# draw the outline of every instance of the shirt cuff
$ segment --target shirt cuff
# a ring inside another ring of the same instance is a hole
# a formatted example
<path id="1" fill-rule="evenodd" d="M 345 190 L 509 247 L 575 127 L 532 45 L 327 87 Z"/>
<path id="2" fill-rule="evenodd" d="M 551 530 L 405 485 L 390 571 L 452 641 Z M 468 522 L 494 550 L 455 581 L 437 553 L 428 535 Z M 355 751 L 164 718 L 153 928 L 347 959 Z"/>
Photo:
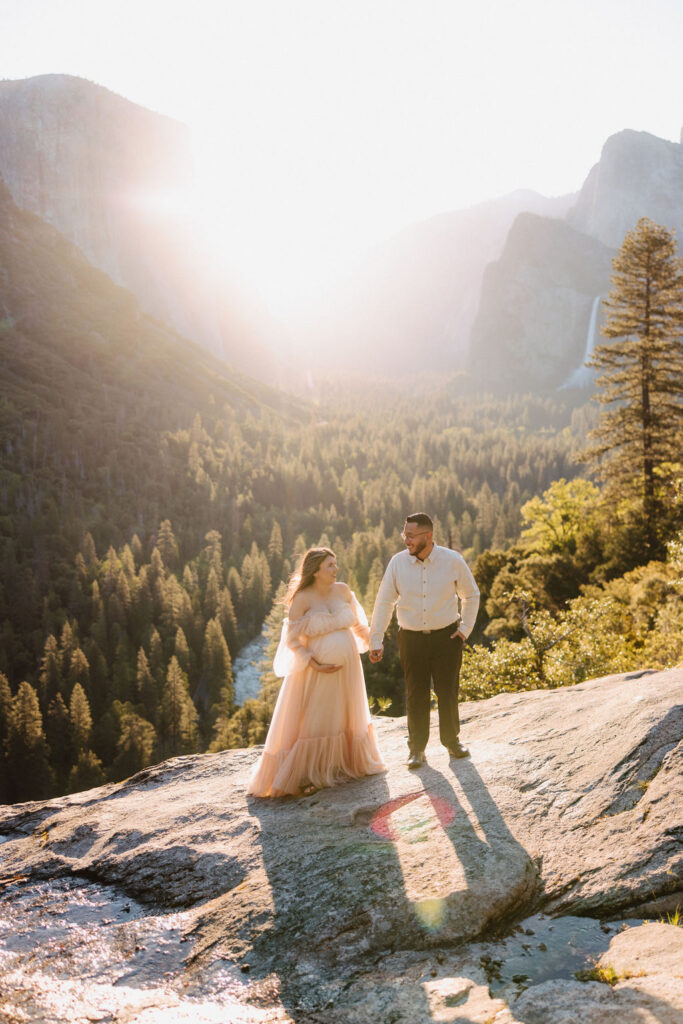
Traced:
<path id="1" fill-rule="evenodd" d="M 379 650 L 383 645 L 383 634 L 371 634 L 370 639 L 370 650 Z"/>

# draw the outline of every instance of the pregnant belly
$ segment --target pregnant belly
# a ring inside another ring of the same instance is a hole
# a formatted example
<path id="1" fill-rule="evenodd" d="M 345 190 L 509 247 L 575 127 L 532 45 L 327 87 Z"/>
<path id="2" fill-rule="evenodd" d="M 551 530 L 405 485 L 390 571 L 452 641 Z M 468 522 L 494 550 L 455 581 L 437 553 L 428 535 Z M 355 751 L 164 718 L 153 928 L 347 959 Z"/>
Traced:
<path id="1" fill-rule="evenodd" d="M 311 638 L 310 648 L 315 658 L 322 663 L 346 666 L 353 658 L 358 656 L 354 638 L 349 630 L 339 630 L 324 635 Z"/>

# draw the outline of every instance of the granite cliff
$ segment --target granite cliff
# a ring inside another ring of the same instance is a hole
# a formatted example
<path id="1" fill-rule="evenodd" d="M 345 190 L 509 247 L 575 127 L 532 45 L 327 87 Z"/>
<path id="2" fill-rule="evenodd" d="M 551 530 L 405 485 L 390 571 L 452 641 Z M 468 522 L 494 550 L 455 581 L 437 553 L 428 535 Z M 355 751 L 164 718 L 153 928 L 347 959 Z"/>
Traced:
<path id="1" fill-rule="evenodd" d="M 67 75 L 45 75 L 25 80 L 0 81 L 0 173 L 18 207 L 38 215 L 81 249 L 89 262 L 134 294 L 143 311 L 167 323 L 181 334 L 233 363 L 240 370 L 258 374 L 274 360 L 263 355 L 256 328 L 228 281 L 218 279 L 192 225 L 177 217 L 166 200 L 189 189 L 193 176 L 190 134 L 185 125 L 146 109 L 94 83 Z"/>
<path id="2" fill-rule="evenodd" d="M 183 125 L 145 109 L 90 82 L 62 75 L 45 75 L 24 81 L 0 81 L 0 171 L 18 205 L 42 217 L 81 247 L 92 263 L 135 294 L 142 308 L 252 375 L 287 384 L 301 376 L 301 368 L 368 370 L 385 376 L 412 372 L 417 351 L 422 369 L 469 370 L 477 383 L 506 390 L 543 388 L 588 383 L 578 371 L 600 325 L 592 310 L 609 289 L 609 262 L 626 234 L 643 215 L 678 231 L 683 231 L 683 145 L 627 129 L 608 139 L 578 195 L 549 199 L 525 190 L 411 226 L 370 253 L 353 275 L 330 290 L 318 307 L 288 324 L 274 324 L 265 312 L 250 309 L 226 280 L 217 280 L 207 254 L 194 233 L 147 200 L 152 196 L 184 189 L 192 178 L 189 134 Z M 555 227 L 532 228 L 528 215 L 552 219 Z M 294 359 L 288 369 L 276 354 L 285 346 Z M 587 268 L 578 267 L 582 247 Z"/>
<path id="3" fill-rule="evenodd" d="M 423 770 L 405 771 L 405 720 L 377 719 L 379 737 L 389 768 L 386 776 L 356 781 L 304 798 L 273 801 L 247 800 L 244 788 L 258 749 L 182 757 L 150 768 L 124 782 L 52 801 L 1 808 L 0 883 L 3 888 L 0 939 L 1 994 L 10 1020 L 167 1022 L 206 1021 L 359 1024 L 369 1019 L 409 1024 L 438 1020 L 461 1024 L 641 1024 L 646 1020 L 675 1024 L 683 1010 L 683 932 L 664 918 L 683 902 L 681 839 L 683 671 L 610 676 L 566 689 L 507 694 L 463 707 L 464 736 L 472 748 L 471 760 L 450 763 L 434 737 Z M 665 923 L 643 924 L 643 918 L 663 918 Z"/>
<path id="4" fill-rule="evenodd" d="M 611 261 L 627 233 L 645 216 L 683 235 L 683 146 L 645 133 L 625 130 L 607 139 L 598 163 L 593 167 L 566 218 L 535 226 L 525 213 L 513 224 L 500 260 L 487 268 L 482 284 L 478 313 L 472 330 L 468 366 L 477 380 L 507 390 L 580 385 L 590 383 L 590 374 L 577 373 L 593 343 L 600 342 L 598 317 L 592 316 L 593 304 L 607 297 L 610 287 Z"/>
<path id="5" fill-rule="evenodd" d="M 478 384 L 506 391 L 591 385 L 591 373 L 581 371 L 587 354 L 599 338 L 601 303 L 610 290 L 611 262 L 627 231 L 644 215 L 679 232 L 683 229 L 683 146 L 642 132 L 624 131 L 606 140 L 600 159 L 577 194 L 551 199 L 522 191 L 460 211 L 444 214 L 408 228 L 373 252 L 335 298 L 318 311 L 306 355 L 312 359 L 321 333 L 331 341 L 327 362 L 370 368 L 375 374 L 413 373 L 417 353 L 420 367 L 467 370 Z"/>
<path id="6" fill-rule="evenodd" d="M 482 276 L 487 265 L 500 257 L 509 231 L 517 216 L 525 212 L 551 217 L 565 217 L 575 196 L 567 196 L 551 199 L 530 191 L 523 190 L 459 211 L 442 214 L 407 228 L 368 253 L 358 269 L 301 330 L 299 340 L 311 365 L 338 365 L 342 358 L 350 368 L 360 365 L 382 375 L 405 375 L 415 372 L 415 358 L 419 354 L 419 368 L 437 368 L 444 371 L 462 370 L 470 345 L 470 332 L 477 312 Z M 321 332 L 332 344 L 322 350 L 318 343 Z"/>
<path id="7" fill-rule="evenodd" d="M 595 302 L 608 293 L 613 250 L 563 221 L 524 214 L 517 218 L 509 233 L 500 259 L 487 267 L 483 278 L 479 311 L 472 329 L 468 367 L 475 377 L 496 387 L 511 390 L 524 390 L 531 385 L 549 389 L 561 387 L 575 368 L 583 363 L 588 345 L 596 340 L 598 324 L 593 314 Z"/>
<path id="8" fill-rule="evenodd" d="M 675 231 L 679 240 L 683 242 L 683 145 L 662 139 L 645 132 L 625 130 L 608 139 L 603 147 L 600 160 L 591 170 L 568 217 L 570 224 L 609 247 L 618 248 L 627 232 L 644 216 Z"/>

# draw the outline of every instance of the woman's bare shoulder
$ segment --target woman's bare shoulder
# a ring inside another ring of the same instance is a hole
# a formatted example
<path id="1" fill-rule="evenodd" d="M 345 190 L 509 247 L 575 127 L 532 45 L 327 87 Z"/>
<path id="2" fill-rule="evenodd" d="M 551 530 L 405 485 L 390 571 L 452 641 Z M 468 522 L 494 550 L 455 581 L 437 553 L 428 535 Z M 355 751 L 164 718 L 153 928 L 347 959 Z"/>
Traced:
<path id="1" fill-rule="evenodd" d="M 310 596 L 305 591 L 301 591 L 295 595 L 290 606 L 288 616 L 290 620 L 295 620 L 300 618 L 311 608 L 311 601 Z"/>
<path id="2" fill-rule="evenodd" d="M 350 588 L 346 583 L 342 582 L 335 582 L 334 587 L 337 594 L 342 597 L 345 602 L 350 602 L 352 597 L 352 592 Z"/>

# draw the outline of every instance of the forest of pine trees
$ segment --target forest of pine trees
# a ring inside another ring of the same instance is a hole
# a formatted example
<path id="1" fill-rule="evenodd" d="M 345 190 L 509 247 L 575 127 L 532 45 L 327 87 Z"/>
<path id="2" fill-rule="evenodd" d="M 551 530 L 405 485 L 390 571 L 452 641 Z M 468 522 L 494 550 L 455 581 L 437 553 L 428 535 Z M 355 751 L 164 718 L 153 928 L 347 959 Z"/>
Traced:
<path id="1" fill-rule="evenodd" d="M 636 664 L 644 657 L 663 667 L 683 656 L 680 590 L 683 498 L 674 485 L 680 478 L 680 400 L 667 405 L 672 440 L 665 454 L 666 504 L 623 485 L 615 505 L 609 478 L 603 492 L 578 476 L 575 456 L 590 431 L 605 427 L 583 394 L 497 398 L 471 394 L 467 377 L 415 377 L 402 384 L 320 384 L 304 403 L 240 377 L 138 310 L 137 305 L 50 228 L 18 211 L 0 191 L 0 248 L 9 254 L 0 299 L 10 314 L 0 324 L 3 367 L 0 410 L 0 801 L 27 800 L 123 779 L 159 758 L 262 741 L 279 685 L 268 668 L 284 610 L 277 598 L 298 554 L 314 543 L 334 547 L 343 577 L 370 612 L 384 567 L 399 546 L 405 513 L 425 509 L 435 518 L 437 541 L 460 549 L 472 565 L 482 591 L 482 610 L 463 667 L 463 693 L 473 698 L 524 685 L 558 685 Z M 268 646 L 260 696 L 236 710 L 231 663 L 243 645 L 259 633 L 265 620 Z M 373 709 L 400 714 L 403 688 L 391 631 L 383 663 L 367 675 Z M 641 346 L 640 369 L 658 365 L 647 381 L 673 389 L 680 380 L 682 347 L 657 337 Z M 643 508 L 663 512 L 649 533 L 657 548 L 636 544 Z"/>
<path id="2" fill-rule="evenodd" d="M 106 519 L 85 530 L 68 563 L 64 554 L 74 521 L 48 515 L 51 535 L 40 537 L 47 550 L 36 548 L 36 526 L 29 543 L 4 541 L 3 638 L 0 668 L 8 710 L 3 800 L 18 800 L 124 778 L 153 760 L 242 740 L 243 729 L 235 715 L 231 664 L 239 649 L 259 632 L 298 553 L 316 542 L 335 546 L 345 578 L 370 610 L 385 564 L 400 544 L 399 533 L 407 509 L 430 508 L 444 541 L 463 549 L 472 561 L 486 548 L 503 549 L 519 535 L 521 505 L 558 475 L 571 473 L 572 434 L 566 426 L 578 417 L 569 404 L 535 399 L 501 401 L 454 399 L 445 388 L 435 395 L 427 416 L 416 418 L 410 397 L 397 391 L 369 415 L 361 395 L 342 394 L 324 421 L 284 424 L 269 414 L 236 416 L 226 407 L 205 425 L 198 413 L 186 428 L 164 432 L 160 454 L 166 463 L 168 506 L 177 518 L 148 522 L 161 502 L 154 472 L 131 479 L 138 527 L 125 536 Z M 62 506 L 70 511 L 83 494 L 76 452 L 74 473 L 61 476 Z M 34 481 L 17 479 L 11 495 L 5 491 L 5 510 L 14 523 Z M 35 442 L 37 426 L 30 425 L 16 443 L 17 457 Z M 392 683 L 379 674 L 373 689 L 377 697 Z M 29 758 L 38 766 L 30 774 L 20 768 Z M 383 673 L 397 675 L 389 657 Z"/>

